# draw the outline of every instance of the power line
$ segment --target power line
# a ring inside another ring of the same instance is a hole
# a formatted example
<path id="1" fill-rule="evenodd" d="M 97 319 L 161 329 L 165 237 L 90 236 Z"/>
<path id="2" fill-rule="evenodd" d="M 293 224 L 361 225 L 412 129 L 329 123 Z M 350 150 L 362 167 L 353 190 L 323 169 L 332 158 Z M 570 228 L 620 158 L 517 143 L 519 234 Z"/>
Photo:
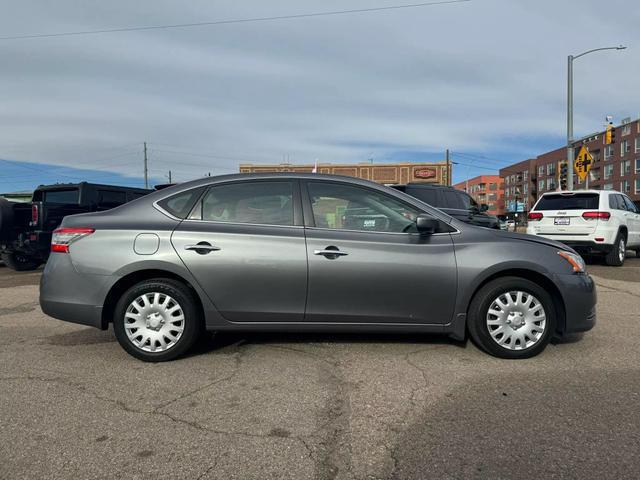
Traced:
<path id="1" fill-rule="evenodd" d="M 135 31 L 169 29 L 212 26 L 234 24 L 256 22 L 263 22 L 290 19 L 294 19 L 351 14 L 366 13 L 391 10 L 423 7 L 448 4 L 462 3 L 472 1 L 470 0 L 445 0 L 441 1 L 436 1 L 419 3 L 357 9 L 308 13 L 263 17 L 256 17 L 191 23 L 147 26 L 126 27 L 107 29 L 76 31 L 51 33 L 26 34 L 0 37 L 0 40 L 10 40 L 44 38 L 87 35 L 103 34 Z"/>

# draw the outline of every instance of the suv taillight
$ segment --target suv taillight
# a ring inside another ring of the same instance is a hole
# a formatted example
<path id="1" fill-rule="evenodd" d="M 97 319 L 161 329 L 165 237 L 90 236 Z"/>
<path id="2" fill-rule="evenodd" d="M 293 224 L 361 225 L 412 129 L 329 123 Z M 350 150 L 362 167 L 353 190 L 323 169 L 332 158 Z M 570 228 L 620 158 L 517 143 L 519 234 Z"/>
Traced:
<path id="1" fill-rule="evenodd" d="M 64 253 L 68 253 L 70 244 L 79 240 L 80 239 L 93 233 L 96 229 L 88 228 L 61 228 L 54 230 L 52 235 L 51 250 L 53 252 Z"/>
<path id="2" fill-rule="evenodd" d="M 543 214 L 540 212 L 530 212 L 528 215 L 528 220 L 533 221 L 539 221 L 543 218 Z"/>
<path id="3" fill-rule="evenodd" d="M 587 220 L 595 220 L 599 219 L 604 221 L 608 221 L 610 218 L 610 214 L 609 212 L 601 211 L 587 211 L 582 214 L 582 217 Z"/>
<path id="4" fill-rule="evenodd" d="M 38 224 L 39 216 L 39 208 L 38 204 L 32 204 L 31 213 L 31 226 L 35 226 Z"/>

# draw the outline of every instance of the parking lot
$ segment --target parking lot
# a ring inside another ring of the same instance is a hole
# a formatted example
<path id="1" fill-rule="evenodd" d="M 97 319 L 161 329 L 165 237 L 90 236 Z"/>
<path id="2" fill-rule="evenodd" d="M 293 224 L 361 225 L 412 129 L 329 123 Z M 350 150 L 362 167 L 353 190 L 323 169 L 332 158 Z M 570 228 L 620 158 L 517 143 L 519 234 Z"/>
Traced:
<path id="1" fill-rule="evenodd" d="M 189 357 L 166 364 L 145 364 L 127 355 L 116 342 L 111 330 L 104 332 L 51 319 L 42 314 L 37 302 L 39 273 L 16 273 L 0 265 L 0 478 L 220 478 L 328 479 L 403 478 L 637 478 L 640 467 L 640 349 L 638 345 L 640 314 L 640 260 L 631 254 L 623 268 L 589 265 L 599 287 L 598 323 L 592 332 L 566 343 L 550 345 L 541 356 L 525 361 L 504 361 L 487 356 L 471 344 L 430 336 L 272 334 L 220 335 L 206 341 Z"/>

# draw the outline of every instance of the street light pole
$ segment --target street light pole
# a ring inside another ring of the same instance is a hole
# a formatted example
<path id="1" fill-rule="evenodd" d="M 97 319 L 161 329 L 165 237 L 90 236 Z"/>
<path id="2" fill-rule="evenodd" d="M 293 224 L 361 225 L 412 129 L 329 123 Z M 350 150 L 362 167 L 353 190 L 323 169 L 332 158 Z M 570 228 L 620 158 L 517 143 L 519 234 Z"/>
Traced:
<path id="1" fill-rule="evenodd" d="M 568 56 L 567 75 L 567 168 L 567 188 L 569 191 L 573 190 L 574 166 L 573 130 L 573 61 L 580 57 L 597 51 L 608 50 L 622 50 L 627 48 L 621 45 L 616 47 L 605 47 L 589 50 L 575 56 L 571 55 Z"/>

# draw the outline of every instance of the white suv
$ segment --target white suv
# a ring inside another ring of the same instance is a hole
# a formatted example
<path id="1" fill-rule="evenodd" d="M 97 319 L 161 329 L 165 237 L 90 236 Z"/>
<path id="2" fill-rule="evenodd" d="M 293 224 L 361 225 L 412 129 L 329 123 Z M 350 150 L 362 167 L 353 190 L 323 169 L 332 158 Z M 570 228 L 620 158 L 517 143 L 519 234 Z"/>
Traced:
<path id="1" fill-rule="evenodd" d="M 640 210 L 627 196 L 617 191 L 605 190 L 581 190 L 577 191 L 547 192 L 540 197 L 528 215 L 527 233 L 557 240 L 572 247 L 581 254 L 604 254 L 607 265 L 621 266 L 624 262 L 627 249 L 636 250 L 636 256 L 640 256 Z"/>

